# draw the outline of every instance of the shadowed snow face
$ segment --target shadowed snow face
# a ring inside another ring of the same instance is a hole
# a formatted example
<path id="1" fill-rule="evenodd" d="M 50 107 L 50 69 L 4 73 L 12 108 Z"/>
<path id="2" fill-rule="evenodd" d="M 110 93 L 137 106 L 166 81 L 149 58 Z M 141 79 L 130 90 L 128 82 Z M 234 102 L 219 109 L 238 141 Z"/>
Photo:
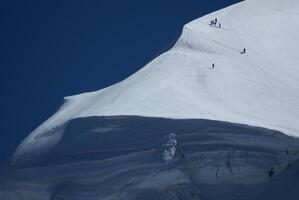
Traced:
<path id="1" fill-rule="evenodd" d="M 270 182 L 269 172 L 272 167 L 274 171 L 273 180 L 286 177 L 285 173 L 299 173 L 291 171 L 299 156 L 299 141 L 276 131 L 260 128 L 209 120 L 181 120 L 125 116 L 116 117 L 91 117 L 74 119 L 67 124 L 60 140 L 48 153 L 42 155 L 25 157 L 8 170 L 0 172 L 0 199 L 7 196 L 11 200 L 17 199 L 21 200 L 25 196 L 31 199 L 83 199 L 87 200 L 102 199 L 123 199 L 134 200 L 155 198 L 160 199 L 172 199 L 195 200 L 205 197 L 205 199 L 218 199 L 218 197 L 230 199 L 255 199 L 263 194 L 262 188 L 269 187 Z M 246 197 L 239 197 L 241 191 L 249 193 L 251 189 L 257 191 Z"/>

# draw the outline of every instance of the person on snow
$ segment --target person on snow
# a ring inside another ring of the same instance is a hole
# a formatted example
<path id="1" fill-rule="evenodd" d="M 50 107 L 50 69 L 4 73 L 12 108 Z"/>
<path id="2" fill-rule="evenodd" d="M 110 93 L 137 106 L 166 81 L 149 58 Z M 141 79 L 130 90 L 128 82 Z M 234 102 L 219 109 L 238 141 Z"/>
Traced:
<path id="1" fill-rule="evenodd" d="M 245 54 L 246 53 L 246 49 L 244 48 L 242 52 L 241 53 L 241 54 Z"/>
<path id="2" fill-rule="evenodd" d="M 215 64 L 213 62 L 212 67 L 213 70 L 215 68 Z"/>
<path id="3" fill-rule="evenodd" d="M 216 22 L 213 20 L 212 19 L 213 25 L 212 26 L 216 27 Z"/>
<path id="4" fill-rule="evenodd" d="M 210 22 L 211 27 L 212 26 L 214 25 L 214 21 L 212 19 Z"/>
<path id="5" fill-rule="evenodd" d="M 219 23 L 219 28 L 221 28 L 221 23 Z"/>
<path id="6" fill-rule="evenodd" d="M 215 18 L 215 21 L 214 19 L 215 22 L 215 26 L 217 23 L 217 18 Z"/>

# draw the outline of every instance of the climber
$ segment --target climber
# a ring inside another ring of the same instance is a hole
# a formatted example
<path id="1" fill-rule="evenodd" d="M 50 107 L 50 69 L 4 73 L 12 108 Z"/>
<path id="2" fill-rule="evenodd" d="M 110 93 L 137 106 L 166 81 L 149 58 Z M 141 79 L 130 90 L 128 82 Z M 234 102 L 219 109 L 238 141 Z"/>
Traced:
<path id="1" fill-rule="evenodd" d="M 273 168 L 273 166 L 268 173 L 270 179 L 274 174 L 275 173 Z"/>
<path id="2" fill-rule="evenodd" d="M 211 22 L 211 26 L 216 26 L 216 23 L 213 19 Z"/>
<path id="3" fill-rule="evenodd" d="M 213 70 L 215 68 L 215 64 L 213 62 L 212 67 Z"/>
<path id="4" fill-rule="evenodd" d="M 213 21 L 215 21 L 215 24 L 217 24 L 217 18 Z"/>
<path id="5" fill-rule="evenodd" d="M 241 53 L 241 54 L 245 54 L 246 53 L 246 49 L 244 48 L 242 52 Z"/>
<path id="6" fill-rule="evenodd" d="M 221 23 L 219 23 L 219 28 L 221 28 Z"/>

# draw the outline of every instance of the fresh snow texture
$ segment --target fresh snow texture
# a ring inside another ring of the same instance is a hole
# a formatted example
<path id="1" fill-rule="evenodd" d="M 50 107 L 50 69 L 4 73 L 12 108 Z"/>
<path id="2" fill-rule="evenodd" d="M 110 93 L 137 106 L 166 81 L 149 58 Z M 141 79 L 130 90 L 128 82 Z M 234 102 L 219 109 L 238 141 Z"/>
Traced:
<path id="1" fill-rule="evenodd" d="M 271 128 L 293 136 L 299 136 L 299 45 L 299 0 L 247 0 L 193 21 L 184 26 L 182 34 L 173 48 L 158 57 L 136 73 L 124 80 L 107 88 L 94 92 L 86 93 L 65 98 L 65 102 L 59 111 L 34 131 L 24 140 L 15 153 L 13 161 L 25 154 L 46 152 L 59 141 L 63 134 L 63 128 L 68 121 L 75 118 L 93 116 L 135 115 L 141 116 L 190 119 L 190 118 L 219 120 Z M 222 28 L 213 27 L 208 24 L 216 17 Z M 245 48 L 246 54 L 239 54 Z M 215 68 L 211 69 L 214 63 Z"/>

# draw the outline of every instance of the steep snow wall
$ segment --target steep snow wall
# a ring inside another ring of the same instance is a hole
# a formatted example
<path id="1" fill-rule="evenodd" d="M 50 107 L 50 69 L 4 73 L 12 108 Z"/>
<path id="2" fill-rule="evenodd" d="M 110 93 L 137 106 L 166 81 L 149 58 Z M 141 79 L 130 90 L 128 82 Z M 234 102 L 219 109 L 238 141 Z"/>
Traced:
<path id="1" fill-rule="evenodd" d="M 299 48 L 297 44 L 299 40 L 299 0 L 248 0 L 195 20 L 184 26 L 182 34 L 174 47 L 125 80 L 99 91 L 77 95 L 65 98 L 65 102 L 59 111 L 34 131 L 24 140 L 15 153 L 12 159 L 12 164 L 25 156 L 46 154 L 60 140 L 64 133 L 63 129 L 70 120 L 75 118 L 93 116 L 135 115 L 152 117 L 209 119 L 233 122 L 275 129 L 294 136 L 299 136 L 299 66 Z M 209 25 L 210 21 L 217 18 L 222 28 L 213 27 Z M 248 51 L 244 54 L 240 54 L 244 47 Z M 213 63 L 215 68 L 211 69 Z"/>
<path id="2" fill-rule="evenodd" d="M 65 133 L 61 139 L 49 153 L 39 158 L 31 157 L 33 164 L 9 167 L 9 169 L 0 169 L 0 200 L 7 200 L 154 200 L 253 200 L 260 199 L 264 200 L 283 199 L 289 200 L 298 199 L 299 190 L 298 177 L 299 140 L 276 131 L 243 125 L 209 120 L 191 119 L 170 119 L 127 116 L 99 117 L 95 116 L 71 120 L 65 128 Z M 272 168 L 274 173 L 271 178 L 269 174 Z M 169 152 L 168 156 L 165 160 L 165 152 Z"/>

